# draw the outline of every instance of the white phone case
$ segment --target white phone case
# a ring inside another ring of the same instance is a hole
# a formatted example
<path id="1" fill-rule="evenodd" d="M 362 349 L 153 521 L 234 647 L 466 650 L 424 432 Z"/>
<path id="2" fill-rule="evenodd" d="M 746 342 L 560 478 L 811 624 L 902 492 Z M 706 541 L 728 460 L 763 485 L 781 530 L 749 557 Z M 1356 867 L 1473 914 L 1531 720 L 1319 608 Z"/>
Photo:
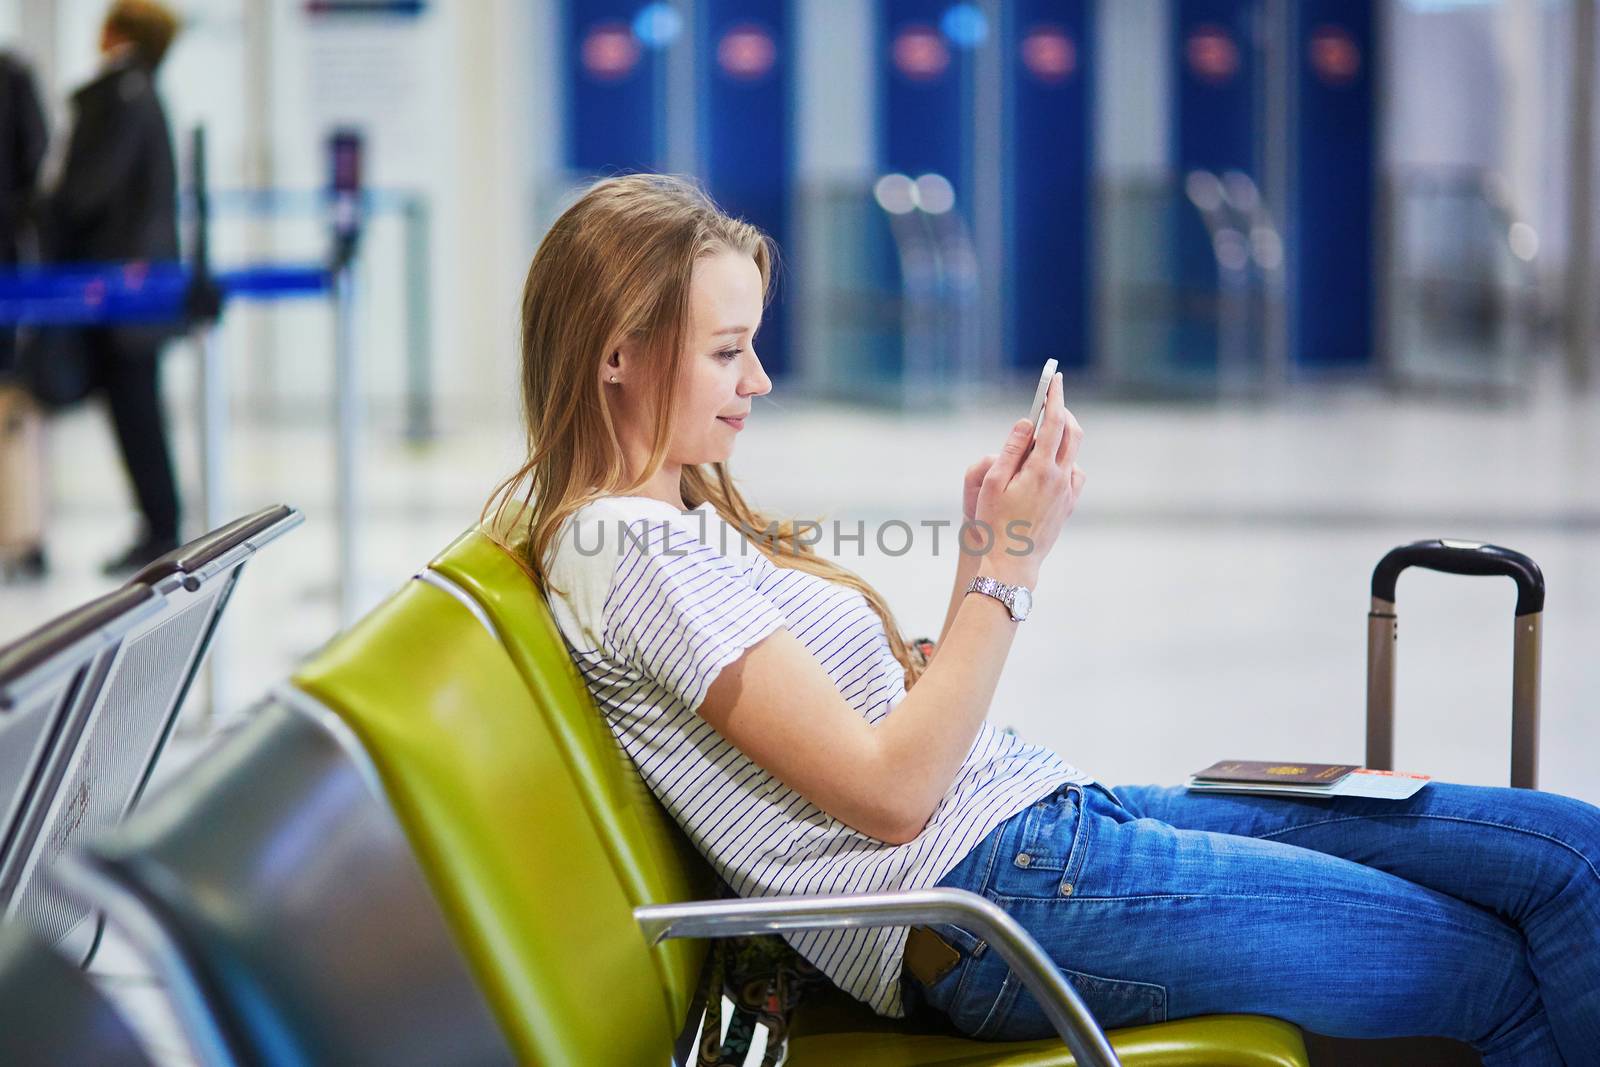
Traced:
<path id="1" fill-rule="evenodd" d="M 1034 426 L 1034 431 L 1036 435 L 1051 378 L 1056 373 L 1058 362 L 1055 358 L 1051 358 L 1046 361 L 1033 398 L 1029 417 Z"/>

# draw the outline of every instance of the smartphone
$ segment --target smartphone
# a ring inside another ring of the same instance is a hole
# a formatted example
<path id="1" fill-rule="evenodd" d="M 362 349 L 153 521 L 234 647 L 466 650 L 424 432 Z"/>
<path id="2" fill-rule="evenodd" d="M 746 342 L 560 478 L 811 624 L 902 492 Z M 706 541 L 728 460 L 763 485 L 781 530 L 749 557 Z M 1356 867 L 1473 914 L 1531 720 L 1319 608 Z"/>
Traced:
<path id="1" fill-rule="evenodd" d="M 1034 426 L 1034 432 L 1036 436 L 1050 382 L 1057 370 L 1058 362 L 1055 358 L 1046 360 L 1034 394 L 1029 417 Z"/>

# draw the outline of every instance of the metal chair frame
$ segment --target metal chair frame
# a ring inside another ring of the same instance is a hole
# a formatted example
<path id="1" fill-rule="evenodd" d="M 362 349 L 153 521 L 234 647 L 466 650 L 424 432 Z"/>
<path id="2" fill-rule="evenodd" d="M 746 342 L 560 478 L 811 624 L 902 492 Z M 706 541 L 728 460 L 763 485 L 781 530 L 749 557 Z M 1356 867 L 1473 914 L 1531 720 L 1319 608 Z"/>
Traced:
<path id="1" fill-rule="evenodd" d="M 21 639 L 0 654 L 0 714 L 71 675 L 71 695 L 60 704 L 32 759 L 34 771 L 0 845 L 0 906 L 6 919 L 21 914 L 36 894 L 54 888 L 44 877 L 55 857 L 86 829 L 120 821 L 140 800 L 170 736 L 244 566 L 257 550 L 304 521 L 299 511 L 282 505 L 259 510 L 186 544 L 142 569 L 123 589 Z M 195 610 L 207 612 L 181 666 L 168 676 L 171 692 L 154 703 L 154 721 L 140 724 L 138 752 L 116 758 L 139 761 L 125 796 L 91 795 L 85 782 L 72 789 L 70 784 L 88 773 L 89 743 L 104 716 L 119 713 L 109 699 L 131 651 L 145 638 Z M 91 908 L 62 919 L 66 928 L 41 931 L 87 967 L 97 950 L 104 923 Z M 80 632 L 62 641 L 61 625 L 85 613 Z M 4 673 L 7 652 L 16 662 L 12 678 Z"/>
<path id="2" fill-rule="evenodd" d="M 39 847 L 61 806 L 53 802 L 122 648 L 131 633 L 165 611 L 164 597 L 145 586 L 122 588 L 37 629 L 0 652 L 0 728 L 6 715 L 38 714 L 23 779 L 17 781 L 5 822 L 0 824 L 0 913 L 8 917 L 16 910 L 38 860 Z"/>

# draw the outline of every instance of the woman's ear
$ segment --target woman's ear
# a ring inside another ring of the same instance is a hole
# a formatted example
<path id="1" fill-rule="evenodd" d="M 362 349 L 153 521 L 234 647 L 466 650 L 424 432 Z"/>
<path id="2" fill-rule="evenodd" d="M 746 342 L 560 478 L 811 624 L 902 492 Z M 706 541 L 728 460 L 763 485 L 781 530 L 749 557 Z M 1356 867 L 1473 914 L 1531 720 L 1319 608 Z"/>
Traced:
<path id="1" fill-rule="evenodd" d="M 602 380 L 609 385 L 618 385 L 625 382 L 628 371 L 636 367 L 635 352 L 631 344 L 624 342 L 611 352 L 604 362 Z"/>

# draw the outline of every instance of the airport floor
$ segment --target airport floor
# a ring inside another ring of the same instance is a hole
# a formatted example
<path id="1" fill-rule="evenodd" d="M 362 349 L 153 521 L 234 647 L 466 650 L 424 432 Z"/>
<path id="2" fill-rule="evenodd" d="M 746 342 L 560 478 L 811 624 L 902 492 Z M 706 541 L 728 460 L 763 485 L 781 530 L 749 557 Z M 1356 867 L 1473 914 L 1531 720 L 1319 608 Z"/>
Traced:
<path id="1" fill-rule="evenodd" d="M 1152 405 L 1068 396 L 1087 434 L 1080 461 L 1089 474 L 1087 490 L 1041 575 L 1034 616 L 1020 629 L 990 715 L 1110 783 L 1171 782 L 1222 757 L 1339 762 L 1363 759 L 1365 623 L 1372 567 L 1390 546 L 1435 535 L 1490 541 L 1527 552 L 1541 564 L 1549 586 L 1544 625 L 1541 787 L 1600 803 L 1600 715 L 1600 475 L 1600 397 L 1579 401 L 1541 387 L 1527 400 L 1494 407 L 1449 400 L 1400 399 L 1365 389 L 1313 390 L 1276 404 Z M 867 524 L 864 551 L 846 542 L 837 557 L 883 590 L 907 633 L 938 635 L 956 561 L 947 532 L 936 548 L 924 521 L 958 519 L 963 468 L 998 445 L 1016 411 L 986 403 L 943 415 L 888 414 L 790 399 L 780 393 L 757 402 L 732 464 L 749 500 L 767 512 Z M 228 447 L 232 513 L 282 501 L 303 509 L 307 523 L 267 549 L 247 568 L 219 641 L 219 707 L 193 697 L 157 777 L 168 777 L 337 628 L 332 431 L 321 419 L 274 422 L 240 416 Z M 1509 581 L 1408 572 L 1400 583 L 1396 766 L 1459 782 L 1507 782 L 1513 589 Z M 373 604 L 475 519 L 489 489 L 516 464 L 520 433 L 511 410 L 444 414 L 439 438 L 419 447 L 377 419 L 362 448 L 363 484 L 357 511 L 361 598 Z M 0 641 L 108 588 L 96 568 L 133 533 L 132 511 L 103 411 L 89 407 L 51 426 L 53 576 L 38 586 L 0 587 Z M 103 983 L 137 1017 L 163 1065 L 188 1062 L 154 985 L 125 946 L 113 939 L 95 965 Z M 190 405 L 174 400 L 175 439 L 190 500 L 199 475 Z M 911 550 L 894 555 L 906 538 L 894 520 L 912 528 Z"/>

